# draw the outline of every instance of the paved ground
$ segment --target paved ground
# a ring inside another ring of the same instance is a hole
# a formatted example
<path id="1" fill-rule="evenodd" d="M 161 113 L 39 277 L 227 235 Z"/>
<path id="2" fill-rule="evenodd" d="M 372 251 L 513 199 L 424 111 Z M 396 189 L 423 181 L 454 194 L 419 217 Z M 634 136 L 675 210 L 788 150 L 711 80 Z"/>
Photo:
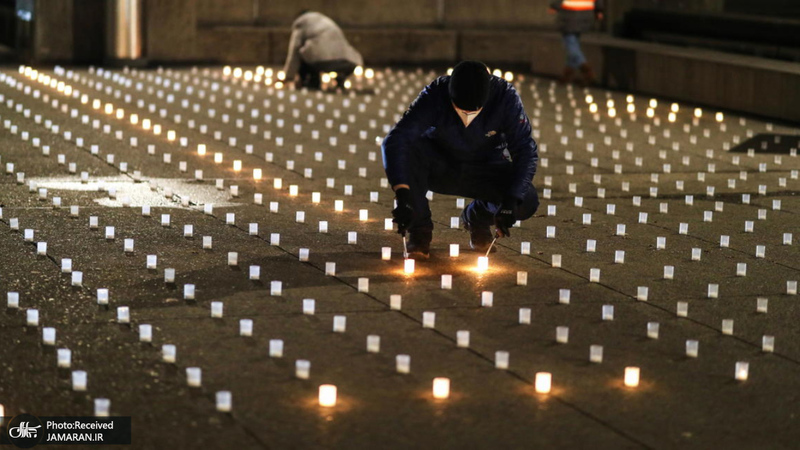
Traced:
<path id="1" fill-rule="evenodd" d="M 19 293 L 19 308 L 0 313 L 0 401 L 7 414 L 94 415 L 94 398 L 110 398 L 112 415 L 132 416 L 134 448 L 794 448 L 800 437 L 800 343 L 796 283 L 800 276 L 797 129 L 706 109 L 698 119 L 692 105 L 680 105 L 673 124 L 669 120 L 670 103 L 661 99 L 648 119 L 649 98 L 559 86 L 548 80 L 519 76 L 515 79 L 541 146 L 541 166 L 535 180 L 543 200 L 539 212 L 502 241 L 485 274 L 475 270 L 477 254 L 468 251 L 468 234 L 450 225 L 460 212 L 456 198 L 434 195 L 435 238 L 432 259 L 417 262 L 415 275 L 404 275 L 401 239 L 383 228 L 393 200 L 383 178 L 378 142 L 434 72 L 382 70 L 371 80 L 357 78 L 359 93 L 329 94 L 282 90 L 223 74 L 222 68 L 138 71 L 43 69 L 41 78 L 8 67 L 0 71 L 0 204 L 0 291 Z M 785 134 L 775 147 L 745 153 L 726 152 L 758 134 Z M 338 386 L 337 406 L 322 407 L 316 402 L 319 384 Z M 435 376 L 451 379 L 450 398 L 434 400 L 431 387 Z M 552 372 L 552 392 L 538 395 L 533 387 L 536 372 Z M 72 391 L 70 371 L 88 371 L 88 391 Z M 216 392 L 232 392 L 232 413 L 216 411 Z M 640 367 L 640 385 L 626 388 L 622 380 L 627 366 Z M 202 387 L 187 387 L 187 367 L 202 368 Z M 72 350 L 71 368 L 58 368 L 55 354 L 60 347 Z M 80 287 L 61 268 L 66 257 L 83 277 Z M 310 378 L 295 377 L 295 360 L 311 361 Z M 410 374 L 397 373 L 396 355 L 410 355 Z M 733 378 L 737 361 L 750 363 L 746 382 Z M 176 363 L 162 361 L 162 345 L 176 345 Z M 252 337 L 239 336 L 240 318 L 254 321 Z M 152 343 L 139 342 L 139 325 L 152 325 Z M 367 352 L 367 335 L 381 336 L 379 353 Z M 270 357 L 270 340 L 283 340 L 283 357 Z M 44 327 L 56 328 L 55 346 L 42 343 Z M 602 363 L 589 362 L 591 345 L 603 346 Z M 39 325 L 26 327 L 26 310 L 39 310 Z M 509 352 L 508 368 L 495 368 L 497 351 Z M 568 343 L 556 343 L 556 327 L 569 327 Z M 469 331 L 469 348 L 457 347 L 457 331 Z M 346 316 L 346 331 L 333 332 L 334 316 Z M 109 289 L 109 305 L 97 305 L 97 289 Z M 687 357 L 686 340 L 699 342 L 698 357 Z M 117 323 L 119 307 L 129 307 L 130 324 Z M 223 318 L 211 318 L 212 301 L 224 304 Z M 315 299 L 315 314 L 303 314 L 304 299 Z M 763 336 L 774 336 L 774 352 L 762 349 Z M 434 328 L 422 327 L 425 312 L 435 314 Z M 452 290 L 441 289 L 441 275 L 452 275 Z M 483 291 L 493 292 L 493 306 L 482 306 Z M 657 339 L 648 336 L 648 323 L 659 324 Z M 522 308 L 530 310 L 530 324 L 519 323 Z M 723 320 L 733 320 L 733 335 L 723 333 Z M 391 308 L 391 295 L 402 295 L 400 309 Z M 450 244 L 460 244 L 460 256 L 449 257 Z M 381 247 L 392 248 L 390 261 L 381 260 Z M 183 298 L 187 284 L 195 287 L 194 299 Z M 166 269 L 175 269 L 174 282 L 165 283 Z M 517 285 L 518 272 L 527 273 L 527 285 Z M 37 255 L 37 243 L 47 242 L 46 255 Z M 665 279 L 665 265 L 674 267 L 674 279 Z M 719 295 L 709 299 L 709 285 L 717 285 Z M 149 254 L 157 257 L 156 268 L 147 268 Z M 737 276 L 737 264 L 746 264 L 746 276 Z M 258 281 L 250 278 L 254 265 L 261 269 Z M 602 320 L 611 306 L 614 320 Z M 569 289 L 568 305 L 558 298 Z"/>

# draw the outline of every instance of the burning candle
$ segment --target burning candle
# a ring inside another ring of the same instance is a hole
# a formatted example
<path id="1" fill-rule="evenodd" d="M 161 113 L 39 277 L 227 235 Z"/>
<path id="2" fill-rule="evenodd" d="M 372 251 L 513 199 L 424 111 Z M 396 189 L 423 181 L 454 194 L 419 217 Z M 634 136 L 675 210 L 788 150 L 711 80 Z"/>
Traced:
<path id="1" fill-rule="evenodd" d="M 482 256 L 478 257 L 477 266 L 477 270 L 480 271 L 484 271 L 488 270 L 489 266 L 489 261 L 488 257 Z"/>
<path id="2" fill-rule="evenodd" d="M 336 405 L 337 399 L 337 386 L 329 384 L 324 384 L 319 386 L 319 393 L 318 398 L 320 406 L 327 407 L 332 407 Z"/>
<path id="3" fill-rule="evenodd" d="M 740 361 L 736 362 L 735 369 L 735 379 L 738 381 L 745 381 L 748 379 L 749 371 L 749 362 Z"/>
<path id="4" fill-rule="evenodd" d="M 453 275 L 445 274 L 441 276 L 441 289 L 448 290 L 452 289 L 452 276 Z"/>
<path id="5" fill-rule="evenodd" d="M 438 377 L 433 379 L 433 397 L 436 399 L 445 399 L 449 398 L 450 392 L 450 379 L 443 377 Z"/>
<path id="6" fill-rule="evenodd" d="M 414 273 L 415 269 L 415 260 L 413 259 L 406 259 L 404 262 L 404 270 L 405 274 L 410 275 Z"/>
<path id="7" fill-rule="evenodd" d="M 535 389 L 537 393 L 545 394 L 550 392 L 551 388 L 552 377 L 551 373 L 547 372 L 537 372 L 535 376 Z"/>
<path id="8" fill-rule="evenodd" d="M 625 386 L 632 387 L 636 387 L 639 385 L 640 371 L 640 367 L 634 367 L 630 366 L 625 368 L 624 378 L 624 382 Z"/>

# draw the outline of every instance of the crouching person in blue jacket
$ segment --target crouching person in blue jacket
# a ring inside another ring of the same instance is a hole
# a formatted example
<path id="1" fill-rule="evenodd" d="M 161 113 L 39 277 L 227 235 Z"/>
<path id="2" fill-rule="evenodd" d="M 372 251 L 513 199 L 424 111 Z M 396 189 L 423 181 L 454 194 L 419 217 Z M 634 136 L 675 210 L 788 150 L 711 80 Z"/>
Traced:
<path id="1" fill-rule="evenodd" d="M 538 194 L 532 182 L 538 163 L 537 145 L 531 135 L 531 127 L 520 98 L 513 86 L 501 78 L 491 75 L 483 62 L 463 61 L 454 67 L 451 75 L 438 78 L 425 87 L 384 140 L 382 147 L 384 167 L 390 184 L 395 192 L 397 206 L 392 212 L 400 234 L 408 236 L 408 251 L 418 257 L 428 258 L 432 238 L 433 224 L 426 194 L 430 191 L 442 194 L 461 196 L 474 199 L 462 212 L 461 219 L 470 236 L 470 247 L 479 252 L 486 252 L 494 237 L 510 236 L 509 228 L 518 220 L 529 219 L 539 206 Z M 490 230 L 495 225 L 495 235 Z"/>

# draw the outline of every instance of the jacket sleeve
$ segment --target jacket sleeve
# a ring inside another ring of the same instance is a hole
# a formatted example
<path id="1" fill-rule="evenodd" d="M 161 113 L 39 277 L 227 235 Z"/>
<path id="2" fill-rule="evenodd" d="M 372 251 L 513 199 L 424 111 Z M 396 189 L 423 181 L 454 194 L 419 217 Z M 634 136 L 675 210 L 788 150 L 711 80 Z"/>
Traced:
<path id="1" fill-rule="evenodd" d="M 287 55 L 287 58 L 284 66 L 285 80 L 290 81 L 294 78 L 298 71 L 301 63 L 300 54 L 300 49 L 303 43 L 303 32 L 296 22 L 291 34 Z"/>
<path id="2" fill-rule="evenodd" d="M 436 117 L 439 112 L 441 99 L 440 89 L 437 85 L 438 80 L 424 88 L 417 98 L 413 101 L 403 116 L 385 138 L 382 144 L 382 152 L 384 168 L 390 185 L 409 184 L 411 169 L 409 159 L 409 155 L 415 140 L 419 138 L 425 130 L 434 125 Z"/>
<path id="3" fill-rule="evenodd" d="M 521 100 L 515 89 L 509 85 L 506 95 L 510 98 L 505 102 L 507 105 L 505 134 L 508 144 L 508 150 L 512 158 L 514 173 L 514 178 L 509 195 L 519 200 L 523 199 L 530 187 L 538 165 L 538 147 L 532 136 L 532 129 Z"/>

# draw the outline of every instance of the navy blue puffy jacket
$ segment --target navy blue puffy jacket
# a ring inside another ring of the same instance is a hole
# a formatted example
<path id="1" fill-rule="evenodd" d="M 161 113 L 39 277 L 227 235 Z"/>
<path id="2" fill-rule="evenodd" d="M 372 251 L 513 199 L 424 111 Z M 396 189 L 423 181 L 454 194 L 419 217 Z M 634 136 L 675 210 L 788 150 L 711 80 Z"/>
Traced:
<path id="1" fill-rule="evenodd" d="M 501 78 L 492 75 L 490 85 L 491 89 L 489 97 L 482 111 L 472 122 L 469 127 L 465 127 L 452 106 L 448 90 L 450 76 L 441 76 L 424 88 L 400 120 L 384 139 L 382 147 L 384 166 L 390 185 L 410 184 L 409 150 L 417 139 L 428 138 L 454 161 L 471 164 L 509 159 L 513 162 L 514 178 L 508 196 L 521 200 L 529 189 L 538 164 L 537 145 L 531 135 L 531 127 L 520 98 L 513 86 Z"/>

